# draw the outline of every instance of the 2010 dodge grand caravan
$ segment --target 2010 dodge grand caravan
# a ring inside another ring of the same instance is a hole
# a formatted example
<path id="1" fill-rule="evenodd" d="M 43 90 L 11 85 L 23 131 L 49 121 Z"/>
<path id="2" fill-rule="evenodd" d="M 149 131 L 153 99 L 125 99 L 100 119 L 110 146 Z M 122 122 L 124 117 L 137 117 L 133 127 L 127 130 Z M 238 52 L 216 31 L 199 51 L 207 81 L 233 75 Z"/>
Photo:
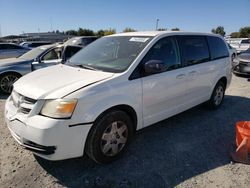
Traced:
<path id="1" fill-rule="evenodd" d="M 41 157 L 50 160 L 59 160 L 81 156 L 85 153 L 96 162 L 103 163 L 109 162 L 120 156 L 126 149 L 131 138 L 135 131 L 179 113 L 199 104 L 207 101 L 212 108 L 218 108 L 222 103 L 225 91 L 231 80 L 231 66 L 228 48 L 224 40 L 219 35 L 197 33 L 179 32 L 134 32 L 108 36 L 97 40 L 72 57 L 66 64 L 54 66 L 36 71 L 23 77 L 14 84 L 13 92 L 6 102 L 5 113 L 7 125 L 12 135 L 18 143 Z"/>

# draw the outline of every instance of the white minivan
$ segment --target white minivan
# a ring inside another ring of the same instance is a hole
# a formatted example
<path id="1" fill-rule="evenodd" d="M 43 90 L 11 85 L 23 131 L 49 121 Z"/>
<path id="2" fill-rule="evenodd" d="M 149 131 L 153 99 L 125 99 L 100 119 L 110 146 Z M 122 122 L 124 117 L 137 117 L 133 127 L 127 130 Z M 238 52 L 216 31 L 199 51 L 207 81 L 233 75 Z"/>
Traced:
<path id="1" fill-rule="evenodd" d="M 48 160 L 59 160 L 83 156 L 85 154 L 98 163 L 110 162 L 120 156 L 126 149 L 131 138 L 136 131 L 205 102 L 215 109 L 219 107 L 223 100 L 225 90 L 231 82 L 231 66 L 228 47 L 223 38 L 217 35 L 200 33 L 180 32 L 152 31 L 154 32 L 136 32 L 117 34 L 100 38 L 76 54 L 66 63 L 35 71 L 19 79 L 14 85 L 13 92 L 6 102 L 5 111 L 5 118 L 9 129 L 12 135 L 17 142 L 37 155 Z"/>

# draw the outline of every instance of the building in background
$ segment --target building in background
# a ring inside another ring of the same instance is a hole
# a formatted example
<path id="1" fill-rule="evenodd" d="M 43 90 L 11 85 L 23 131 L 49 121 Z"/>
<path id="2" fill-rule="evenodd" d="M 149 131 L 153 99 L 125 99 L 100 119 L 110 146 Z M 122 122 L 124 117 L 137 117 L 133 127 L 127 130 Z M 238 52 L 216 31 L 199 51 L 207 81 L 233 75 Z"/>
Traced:
<path id="1" fill-rule="evenodd" d="M 53 43 L 58 42 L 62 42 L 67 40 L 72 37 L 71 35 L 67 35 L 62 33 L 46 32 L 42 32 L 38 33 L 26 33 L 18 35 L 11 35 L 3 37 L 0 38 L 0 42 L 7 42 L 20 43 L 26 41 L 47 41 Z"/>

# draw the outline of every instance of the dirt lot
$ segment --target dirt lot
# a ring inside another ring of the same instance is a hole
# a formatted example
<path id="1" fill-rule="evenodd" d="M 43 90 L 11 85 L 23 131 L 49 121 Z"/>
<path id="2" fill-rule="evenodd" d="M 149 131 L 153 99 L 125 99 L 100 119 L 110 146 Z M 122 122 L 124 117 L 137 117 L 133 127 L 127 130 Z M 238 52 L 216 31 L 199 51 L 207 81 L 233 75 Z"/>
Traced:
<path id="1" fill-rule="evenodd" d="M 244 79 L 234 77 L 231 86 L 227 91 L 223 106 L 218 111 L 211 111 L 201 106 L 197 107 L 138 132 L 124 157 L 114 163 L 106 165 L 98 165 L 89 160 L 87 157 L 56 162 L 51 162 L 34 157 L 31 153 L 21 148 L 13 139 L 4 123 L 3 112 L 5 97 L 2 97 L 0 104 L 1 113 L 0 116 L 0 153 L 0 187 L 100 187 L 175 187 L 250 187 L 250 166 L 239 164 L 231 164 L 229 154 L 234 148 L 235 137 L 234 128 L 236 122 L 240 120 L 250 120 L 250 82 Z"/>

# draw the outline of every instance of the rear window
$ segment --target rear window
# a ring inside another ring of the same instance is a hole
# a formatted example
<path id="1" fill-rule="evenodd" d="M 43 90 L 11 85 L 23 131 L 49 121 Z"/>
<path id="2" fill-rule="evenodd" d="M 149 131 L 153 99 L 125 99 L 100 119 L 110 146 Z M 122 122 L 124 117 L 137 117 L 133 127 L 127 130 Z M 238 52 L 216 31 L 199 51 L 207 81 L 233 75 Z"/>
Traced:
<path id="1" fill-rule="evenodd" d="M 184 57 L 185 64 L 190 65 L 196 64 L 208 61 L 210 59 L 209 52 L 206 40 L 207 39 L 203 36 L 183 36 L 185 37 L 181 37 L 181 42 L 180 40 L 182 53 Z"/>
<path id="2" fill-rule="evenodd" d="M 245 39 L 241 41 L 241 44 L 250 44 L 250 39 Z"/>
<path id="3" fill-rule="evenodd" d="M 222 39 L 218 37 L 209 36 L 207 37 L 210 50 L 211 55 L 211 59 L 217 59 L 227 57 L 229 56 L 229 53 L 225 43 Z"/>
<path id="4" fill-rule="evenodd" d="M 13 50 L 24 49 L 22 47 L 17 45 L 11 44 L 1 44 L 0 47 L 1 50 Z"/>

